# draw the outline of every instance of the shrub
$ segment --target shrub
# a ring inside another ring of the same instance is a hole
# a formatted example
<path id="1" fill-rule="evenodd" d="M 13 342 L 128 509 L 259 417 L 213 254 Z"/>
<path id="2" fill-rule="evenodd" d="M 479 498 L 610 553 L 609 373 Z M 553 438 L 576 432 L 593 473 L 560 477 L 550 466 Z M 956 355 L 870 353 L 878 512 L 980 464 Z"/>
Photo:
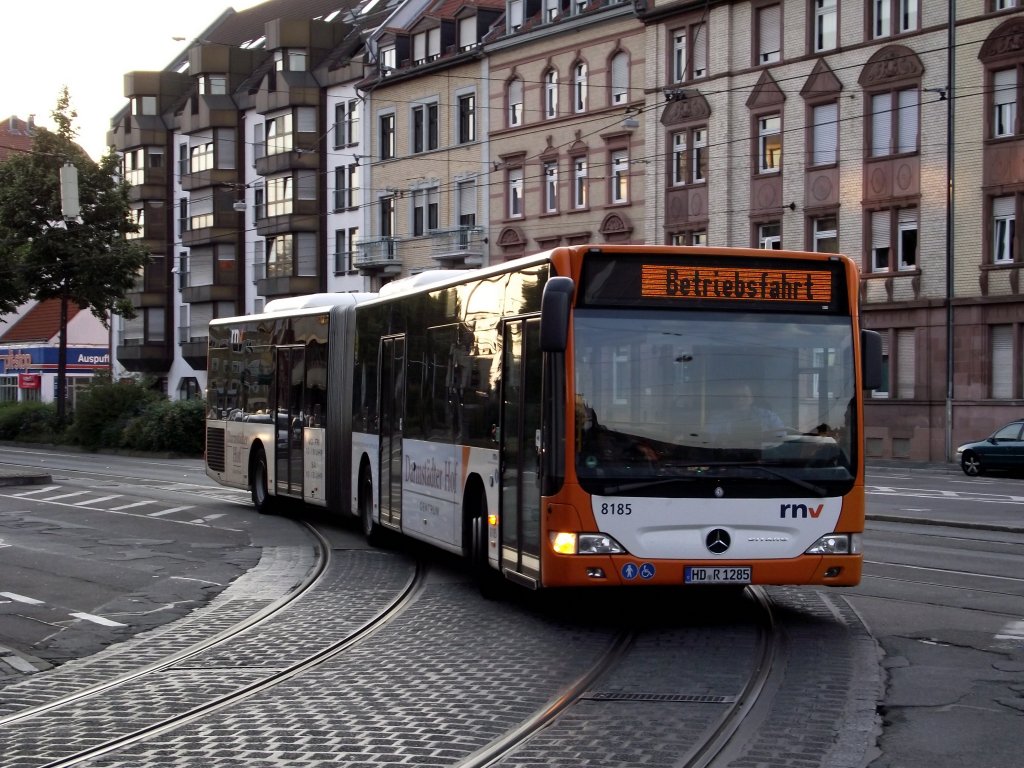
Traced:
<path id="1" fill-rule="evenodd" d="M 144 451 L 169 451 L 186 454 L 199 455 L 203 453 L 205 426 L 205 406 L 202 400 L 170 401 L 162 400 L 147 404 L 143 411 L 126 425 L 123 431 L 121 445 L 126 448 Z"/>
<path id="2" fill-rule="evenodd" d="M 35 442 L 53 442 L 57 432 L 56 406 L 52 403 L 32 402 L 0 403 L 0 439 L 11 440 L 21 440 Z"/>
<path id="3" fill-rule="evenodd" d="M 114 383 L 108 380 L 102 380 L 92 384 L 78 397 L 70 434 L 77 443 L 88 449 L 123 447 L 123 433 L 127 425 L 153 403 L 162 400 L 163 396 L 159 393 L 134 383 Z"/>

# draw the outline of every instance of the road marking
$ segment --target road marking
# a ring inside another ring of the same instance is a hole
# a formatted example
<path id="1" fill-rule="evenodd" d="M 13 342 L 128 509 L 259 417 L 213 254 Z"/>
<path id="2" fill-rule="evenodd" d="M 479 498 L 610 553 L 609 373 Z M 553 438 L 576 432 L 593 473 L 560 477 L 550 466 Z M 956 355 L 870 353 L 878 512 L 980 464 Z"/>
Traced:
<path id="1" fill-rule="evenodd" d="M 96 504 L 121 497 L 121 494 L 115 494 L 102 497 L 79 502 L 75 502 L 75 505 L 78 506 L 90 504 Z"/>
<path id="2" fill-rule="evenodd" d="M 193 520 L 192 522 L 196 524 L 208 524 L 216 519 L 225 516 L 221 513 L 217 513 L 219 514 L 215 514 Z"/>
<path id="3" fill-rule="evenodd" d="M 57 500 L 64 499 L 87 494 L 90 491 L 79 491 L 51 497 L 39 500 L 41 501 L 52 502 Z"/>
<path id="4" fill-rule="evenodd" d="M 194 508 L 191 504 L 186 506 L 181 506 L 160 511 L 151 513 L 147 516 L 152 517 L 158 517 Z"/>
<path id="5" fill-rule="evenodd" d="M 71 613 L 70 616 L 95 623 L 103 626 L 112 627 L 122 627 L 127 625 L 122 623 L 110 620 L 103 617 L 85 613 Z"/>
<path id="6" fill-rule="evenodd" d="M 141 506 L 154 504 L 157 502 L 153 500 L 148 500 L 131 503 L 112 508 L 106 511 L 119 511 L 127 509 L 139 507 Z"/>
<path id="7" fill-rule="evenodd" d="M 37 605 L 41 605 L 45 603 L 43 601 L 13 593 L 9 592 L 0 592 L 0 597 L 5 597 L 11 600 L 28 604 Z"/>
<path id="8" fill-rule="evenodd" d="M 1007 640 L 1024 642 L 1024 621 L 1013 621 L 1006 624 L 999 633 L 995 634 L 995 639 L 1000 640 Z"/>
<path id="9" fill-rule="evenodd" d="M 15 497 L 22 497 L 57 490 L 61 486 L 55 485 L 53 486 L 47 486 L 32 490 L 16 493 L 18 494 L 10 494 Z"/>

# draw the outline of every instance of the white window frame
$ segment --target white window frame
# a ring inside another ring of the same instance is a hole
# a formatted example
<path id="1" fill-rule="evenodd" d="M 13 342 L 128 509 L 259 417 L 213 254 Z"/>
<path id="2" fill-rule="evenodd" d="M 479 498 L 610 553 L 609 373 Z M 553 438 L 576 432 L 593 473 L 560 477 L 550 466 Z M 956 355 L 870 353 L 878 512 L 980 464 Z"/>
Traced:
<path id="1" fill-rule="evenodd" d="M 1017 206 L 1015 195 L 994 198 L 992 202 L 993 237 L 992 250 L 992 264 L 1009 264 L 1015 261 L 1016 211 Z"/>
<path id="2" fill-rule="evenodd" d="M 544 115 L 545 119 L 552 119 L 558 117 L 558 71 L 552 68 L 545 73 L 544 80 Z"/>
<path id="3" fill-rule="evenodd" d="M 758 51 L 757 65 L 761 66 L 781 62 L 782 36 L 781 20 L 782 12 L 781 3 L 757 7 Z"/>
<path id="4" fill-rule="evenodd" d="M 814 52 L 818 53 L 835 49 L 838 43 L 838 15 L 837 0 L 814 0 L 814 23 L 812 47 Z"/>
<path id="5" fill-rule="evenodd" d="M 813 124 L 811 162 L 812 167 L 837 164 L 838 158 L 839 129 L 838 114 L 838 102 L 832 102 L 825 104 L 815 105 L 812 109 L 812 120 Z"/>
<path id="6" fill-rule="evenodd" d="M 891 235 L 891 209 L 878 210 L 870 213 L 870 232 L 871 244 L 870 249 L 871 259 L 870 272 L 875 273 L 889 272 L 891 268 L 891 254 L 892 250 Z"/>
<path id="7" fill-rule="evenodd" d="M 523 80 L 517 77 L 512 79 L 508 84 L 506 97 L 507 99 L 507 118 L 509 127 L 518 127 L 523 125 L 524 114 L 523 113 Z"/>
<path id="8" fill-rule="evenodd" d="M 629 99 L 629 55 L 624 51 L 619 51 L 612 58 L 610 62 L 611 82 L 610 100 L 612 105 L 620 105 L 628 103 Z"/>
<path id="9" fill-rule="evenodd" d="M 687 25 L 673 31 L 673 49 L 672 74 L 673 82 L 677 83 L 705 78 L 708 73 L 707 40 L 707 31 L 706 22 L 701 23 Z"/>
<path id="10" fill-rule="evenodd" d="M 578 156 L 573 158 L 573 208 L 576 210 L 585 210 L 588 206 L 588 162 L 586 157 Z"/>
<path id="11" fill-rule="evenodd" d="M 1016 129 L 1017 94 L 1018 87 L 1017 82 L 1018 68 L 1011 68 L 995 71 L 992 75 L 993 113 L 992 136 L 998 138 L 1015 135 Z"/>
<path id="12" fill-rule="evenodd" d="M 777 173 L 781 171 L 782 149 L 781 115 L 777 113 L 759 116 L 757 120 L 758 130 L 758 173 L 763 174 Z"/>
<path id="13" fill-rule="evenodd" d="M 588 68 L 586 62 L 577 62 L 573 68 L 573 106 L 575 114 L 582 113 L 587 110 L 588 90 Z"/>
<path id="14" fill-rule="evenodd" d="M 824 216 L 815 217 L 812 222 L 812 250 L 817 252 L 838 253 L 838 235 L 837 231 L 838 221 L 838 216 L 835 214 L 829 214 Z M 831 241 L 831 246 L 828 250 L 822 248 L 822 243 L 826 241 Z"/>
<path id="15" fill-rule="evenodd" d="M 918 262 L 920 246 L 919 241 L 919 225 L 918 221 L 919 215 L 918 208 L 900 208 L 897 213 L 897 247 L 898 267 L 899 271 L 912 271 L 918 269 Z M 911 241 L 913 253 L 908 255 L 907 251 L 911 250 Z"/>
<path id="16" fill-rule="evenodd" d="M 508 194 L 508 215 L 510 219 L 516 219 L 523 218 L 525 214 L 524 195 L 524 171 L 522 167 L 514 168 L 508 170 L 507 182 Z"/>
<path id="17" fill-rule="evenodd" d="M 544 209 L 545 213 L 553 214 L 558 212 L 558 161 L 545 161 L 542 166 L 542 176 L 544 195 Z"/>
<path id="18" fill-rule="evenodd" d="M 629 202 L 629 167 L 630 163 L 628 150 L 613 150 L 610 155 L 610 179 L 609 200 L 611 204 L 624 204 Z"/>
<path id="19" fill-rule="evenodd" d="M 758 223 L 758 248 L 766 250 L 781 250 L 782 245 L 781 234 L 781 222 L 777 221 Z"/>

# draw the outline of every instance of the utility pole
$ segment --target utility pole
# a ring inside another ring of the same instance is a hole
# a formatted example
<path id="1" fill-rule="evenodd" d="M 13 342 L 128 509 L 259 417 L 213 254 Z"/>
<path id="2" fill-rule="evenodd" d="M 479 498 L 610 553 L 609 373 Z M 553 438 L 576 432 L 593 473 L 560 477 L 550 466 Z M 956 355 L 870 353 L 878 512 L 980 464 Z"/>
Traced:
<path id="1" fill-rule="evenodd" d="M 66 425 L 67 375 L 67 337 L 69 290 L 67 275 L 62 277 L 58 361 L 56 389 L 58 427 L 62 429 Z M 80 209 L 77 167 L 67 161 L 60 169 L 60 184 L 62 217 L 66 228 L 71 229 L 71 224 L 76 221 L 80 214 Z"/>

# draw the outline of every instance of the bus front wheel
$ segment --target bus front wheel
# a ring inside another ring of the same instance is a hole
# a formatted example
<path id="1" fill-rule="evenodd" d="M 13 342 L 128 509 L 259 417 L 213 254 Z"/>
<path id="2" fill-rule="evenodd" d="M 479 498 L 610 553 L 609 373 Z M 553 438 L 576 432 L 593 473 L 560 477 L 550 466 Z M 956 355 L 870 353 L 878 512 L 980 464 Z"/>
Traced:
<path id="1" fill-rule="evenodd" d="M 250 473 L 250 489 L 252 501 L 255 508 L 260 514 L 268 514 L 274 512 L 275 500 L 269 493 L 268 486 L 268 471 L 265 453 L 262 448 L 257 448 L 251 460 Z"/>
<path id="2" fill-rule="evenodd" d="M 373 518 L 373 494 L 372 479 L 368 470 L 364 468 L 360 474 L 359 489 L 359 502 L 361 526 L 367 542 L 374 547 L 380 546 L 382 542 L 382 530 Z"/>

